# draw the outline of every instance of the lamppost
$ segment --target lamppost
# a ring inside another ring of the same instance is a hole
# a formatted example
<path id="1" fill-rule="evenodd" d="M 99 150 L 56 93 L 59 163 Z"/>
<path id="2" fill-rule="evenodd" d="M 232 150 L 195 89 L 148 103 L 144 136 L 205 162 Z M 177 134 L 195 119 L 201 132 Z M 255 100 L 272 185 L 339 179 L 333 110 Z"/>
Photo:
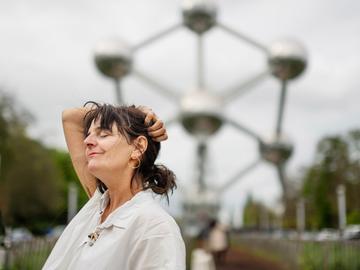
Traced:
<path id="1" fill-rule="evenodd" d="M 100 42 L 95 48 L 95 62 L 100 72 L 114 80 L 116 87 L 117 102 L 121 105 L 121 80 L 126 76 L 132 75 L 141 80 L 153 89 L 168 98 L 178 106 L 179 110 L 175 117 L 167 121 L 167 125 L 176 122 L 181 123 L 185 130 L 194 137 L 197 142 L 197 187 L 193 190 L 188 190 L 184 206 L 185 210 L 196 212 L 196 208 L 207 209 L 209 214 L 215 215 L 219 207 L 219 199 L 222 194 L 246 175 L 263 161 L 269 162 L 276 168 L 283 193 L 285 198 L 287 192 L 285 170 L 285 166 L 293 151 L 293 144 L 286 140 L 283 134 L 282 125 L 286 101 L 287 90 L 289 82 L 298 77 L 305 69 L 307 65 L 307 54 L 303 46 L 295 40 L 280 40 L 266 46 L 246 35 L 220 22 L 217 17 L 218 8 L 214 1 L 208 0 L 184 0 L 182 7 L 182 21 L 173 25 L 133 46 L 130 46 L 119 40 L 108 40 Z M 178 94 L 169 87 L 160 82 L 155 80 L 138 69 L 134 63 L 134 58 L 139 50 L 180 29 L 184 26 L 194 33 L 197 43 L 196 47 L 197 57 L 197 73 L 195 86 L 182 94 Z M 266 69 L 234 86 L 223 90 L 218 94 L 211 92 L 206 86 L 204 72 L 204 37 L 212 28 L 217 28 L 262 52 L 267 62 Z M 219 187 L 207 184 L 204 168 L 207 152 L 207 142 L 224 124 L 228 124 L 255 140 L 259 146 L 259 157 L 240 170 Z M 278 80 L 280 85 L 280 94 L 274 133 L 270 140 L 265 140 L 255 132 L 237 121 L 224 115 L 222 110 L 225 106 L 246 93 L 268 76 L 272 76 Z"/>
<path id="2" fill-rule="evenodd" d="M 343 236 L 345 228 L 346 228 L 346 190 L 344 185 L 343 184 L 339 184 L 336 189 L 337 197 L 338 211 L 339 233 L 341 237 Z"/>
<path id="3" fill-rule="evenodd" d="M 10 269 L 10 258 L 11 240 L 6 228 L 5 223 L 4 223 L 1 211 L 0 212 L 0 251 L 4 252 L 3 253 L 3 258 L 2 266 L 0 265 L 3 268 L 0 268 L 6 270 Z M 2 251 L 1 249 L 2 247 Z"/>

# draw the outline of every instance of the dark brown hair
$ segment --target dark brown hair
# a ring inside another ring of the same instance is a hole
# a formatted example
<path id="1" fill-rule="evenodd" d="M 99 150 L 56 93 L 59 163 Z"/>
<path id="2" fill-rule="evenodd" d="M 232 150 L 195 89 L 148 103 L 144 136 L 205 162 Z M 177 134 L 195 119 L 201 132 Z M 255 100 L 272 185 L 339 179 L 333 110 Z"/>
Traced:
<path id="1" fill-rule="evenodd" d="M 146 129 L 151 125 L 146 125 L 144 121 L 146 116 L 145 113 L 140 110 L 133 105 L 131 106 L 115 106 L 108 104 L 100 104 L 89 100 L 84 106 L 91 105 L 91 110 L 87 112 L 84 118 L 84 137 L 86 137 L 93 121 L 100 120 L 100 129 L 107 130 L 112 130 L 113 123 L 115 123 L 119 131 L 126 139 L 128 144 L 132 144 L 137 137 L 142 135 L 146 137 L 148 141 L 148 145 L 146 151 L 142 154 L 140 166 L 136 169 L 131 181 L 133 181 L 136 175 L 140 176 L 142 183 L 143 190 L 149 189 L 158 194 L 165 195 L 168 201 L 168 192 L 173 190 L 176 186 L 175 177 L 174 173 L 163 165 L 157 165 L 154 163 L 160 151 L 160 143 L 153 140 Z M 99 190 L 103 193 L 107 188 L 103 182 L 99 179 L 97 179 L 97 183 Z"/>

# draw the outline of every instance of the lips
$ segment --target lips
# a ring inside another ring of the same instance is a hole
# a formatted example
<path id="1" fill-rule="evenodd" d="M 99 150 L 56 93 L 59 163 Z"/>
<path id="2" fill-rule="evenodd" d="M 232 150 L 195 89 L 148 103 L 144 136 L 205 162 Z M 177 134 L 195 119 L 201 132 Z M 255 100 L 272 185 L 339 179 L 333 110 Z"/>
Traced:
<path id="1" fill-rule="evenodd" d="M 92 157 L 101 153 L 96 152 L 90 152 L 88 155 L 88 157 Z"/>

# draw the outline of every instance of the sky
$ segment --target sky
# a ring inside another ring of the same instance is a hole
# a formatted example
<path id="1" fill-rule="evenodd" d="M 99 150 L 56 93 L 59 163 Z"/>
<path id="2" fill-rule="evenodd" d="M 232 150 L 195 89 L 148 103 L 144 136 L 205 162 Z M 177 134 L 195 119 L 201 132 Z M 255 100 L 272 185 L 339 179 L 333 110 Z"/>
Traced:
<path id="1" fill-rule="evenodd" d="M 98 41 L 109 38 L 120 38 L 133 45 L 181 21 L 180 1 L 158 0 L 110 0 L 103 2 L 92 0 L 32 0 L 1 1 L 0 16 L 0 86 L 4 91 L 12 93 L 21 105 L 29 110 L 36 118 L 36 122 L 30 124 L 29 133 L 49 146 L 66 149 L 61 126 L 61 113 L 65 108 L 82 106 L 88 100 L 115 103 L 114 84 L 97 71 L 93 59 L 94 49 Z M 303 168 L 309 165 L 313 160 L 317 142 L 324 136 L 345 133 L 352 129 L 360 127 L 360 83 L 358 79 L 360 68 L 360 15 L 360 2 L 355 0 L 336 1 L 332 0 L 304 1 L 286 0 L 220 0 L 218 4 L 218 20 L 266 46 L 279 39 L 294 38 L 304 45 L 308 53 L 308 65 L 304 74 L 289 83 L 283 126 L 284 133 L 295 144 L 295 151 L 287 165 L 287 177 L 299 177 Z M 195 86 L 195 63 L 196 50 L 195 35 L 185 27 L 137 52 L 134 60 L 135 66 L 182 95 Z M 262 71 L 267 66 L 263 53 L 216 28 L 205 34 L 205 79 L 208 90 L 217 93 Z M 258 157 L 257 144 L 252 139 L 225 124 L 220 131 L 209 140 L 206 180 L 209 186 L 217 187 Z M 270 137 L 274 133 L 280 86 L 278 81 L 269 76 L 245 95 L 235 99 L 224 108 L 224 115 L 247 126 L 264 138 Z M 179 213 L 182 190 L 192 187 L 195 174 L 195 140 L 177 123 L 167 127 L 169 139 L 163 143 L 159 161 L 170 168 L 176 173 L 180 187 L 170 206 L 170 212 Z M 274 168 L 264 162 L 221 195 L 224 208 L 239 212 L 249 194 L 269 205 L 275 206 L 281 194 L 280 187 Z M 165 121 L 178 113 L 178 106 L 156 92 L 133 76 L 129 76 L 122 82 L 123 94 L 126 103 L 149 106 Z"/>

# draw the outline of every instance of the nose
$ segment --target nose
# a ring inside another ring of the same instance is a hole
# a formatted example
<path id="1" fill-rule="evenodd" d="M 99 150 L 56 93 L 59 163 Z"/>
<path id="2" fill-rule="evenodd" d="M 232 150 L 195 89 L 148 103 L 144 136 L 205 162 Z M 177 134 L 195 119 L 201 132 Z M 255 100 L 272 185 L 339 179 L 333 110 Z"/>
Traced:
<path id="1" fill-rule="evenodd" d="M 87 136 L 84 140 L 84 144 L 88 147 L 92 147 L 96 145 L 96 141 L 93 135 L 94 134 L 91 134 Z"/>

